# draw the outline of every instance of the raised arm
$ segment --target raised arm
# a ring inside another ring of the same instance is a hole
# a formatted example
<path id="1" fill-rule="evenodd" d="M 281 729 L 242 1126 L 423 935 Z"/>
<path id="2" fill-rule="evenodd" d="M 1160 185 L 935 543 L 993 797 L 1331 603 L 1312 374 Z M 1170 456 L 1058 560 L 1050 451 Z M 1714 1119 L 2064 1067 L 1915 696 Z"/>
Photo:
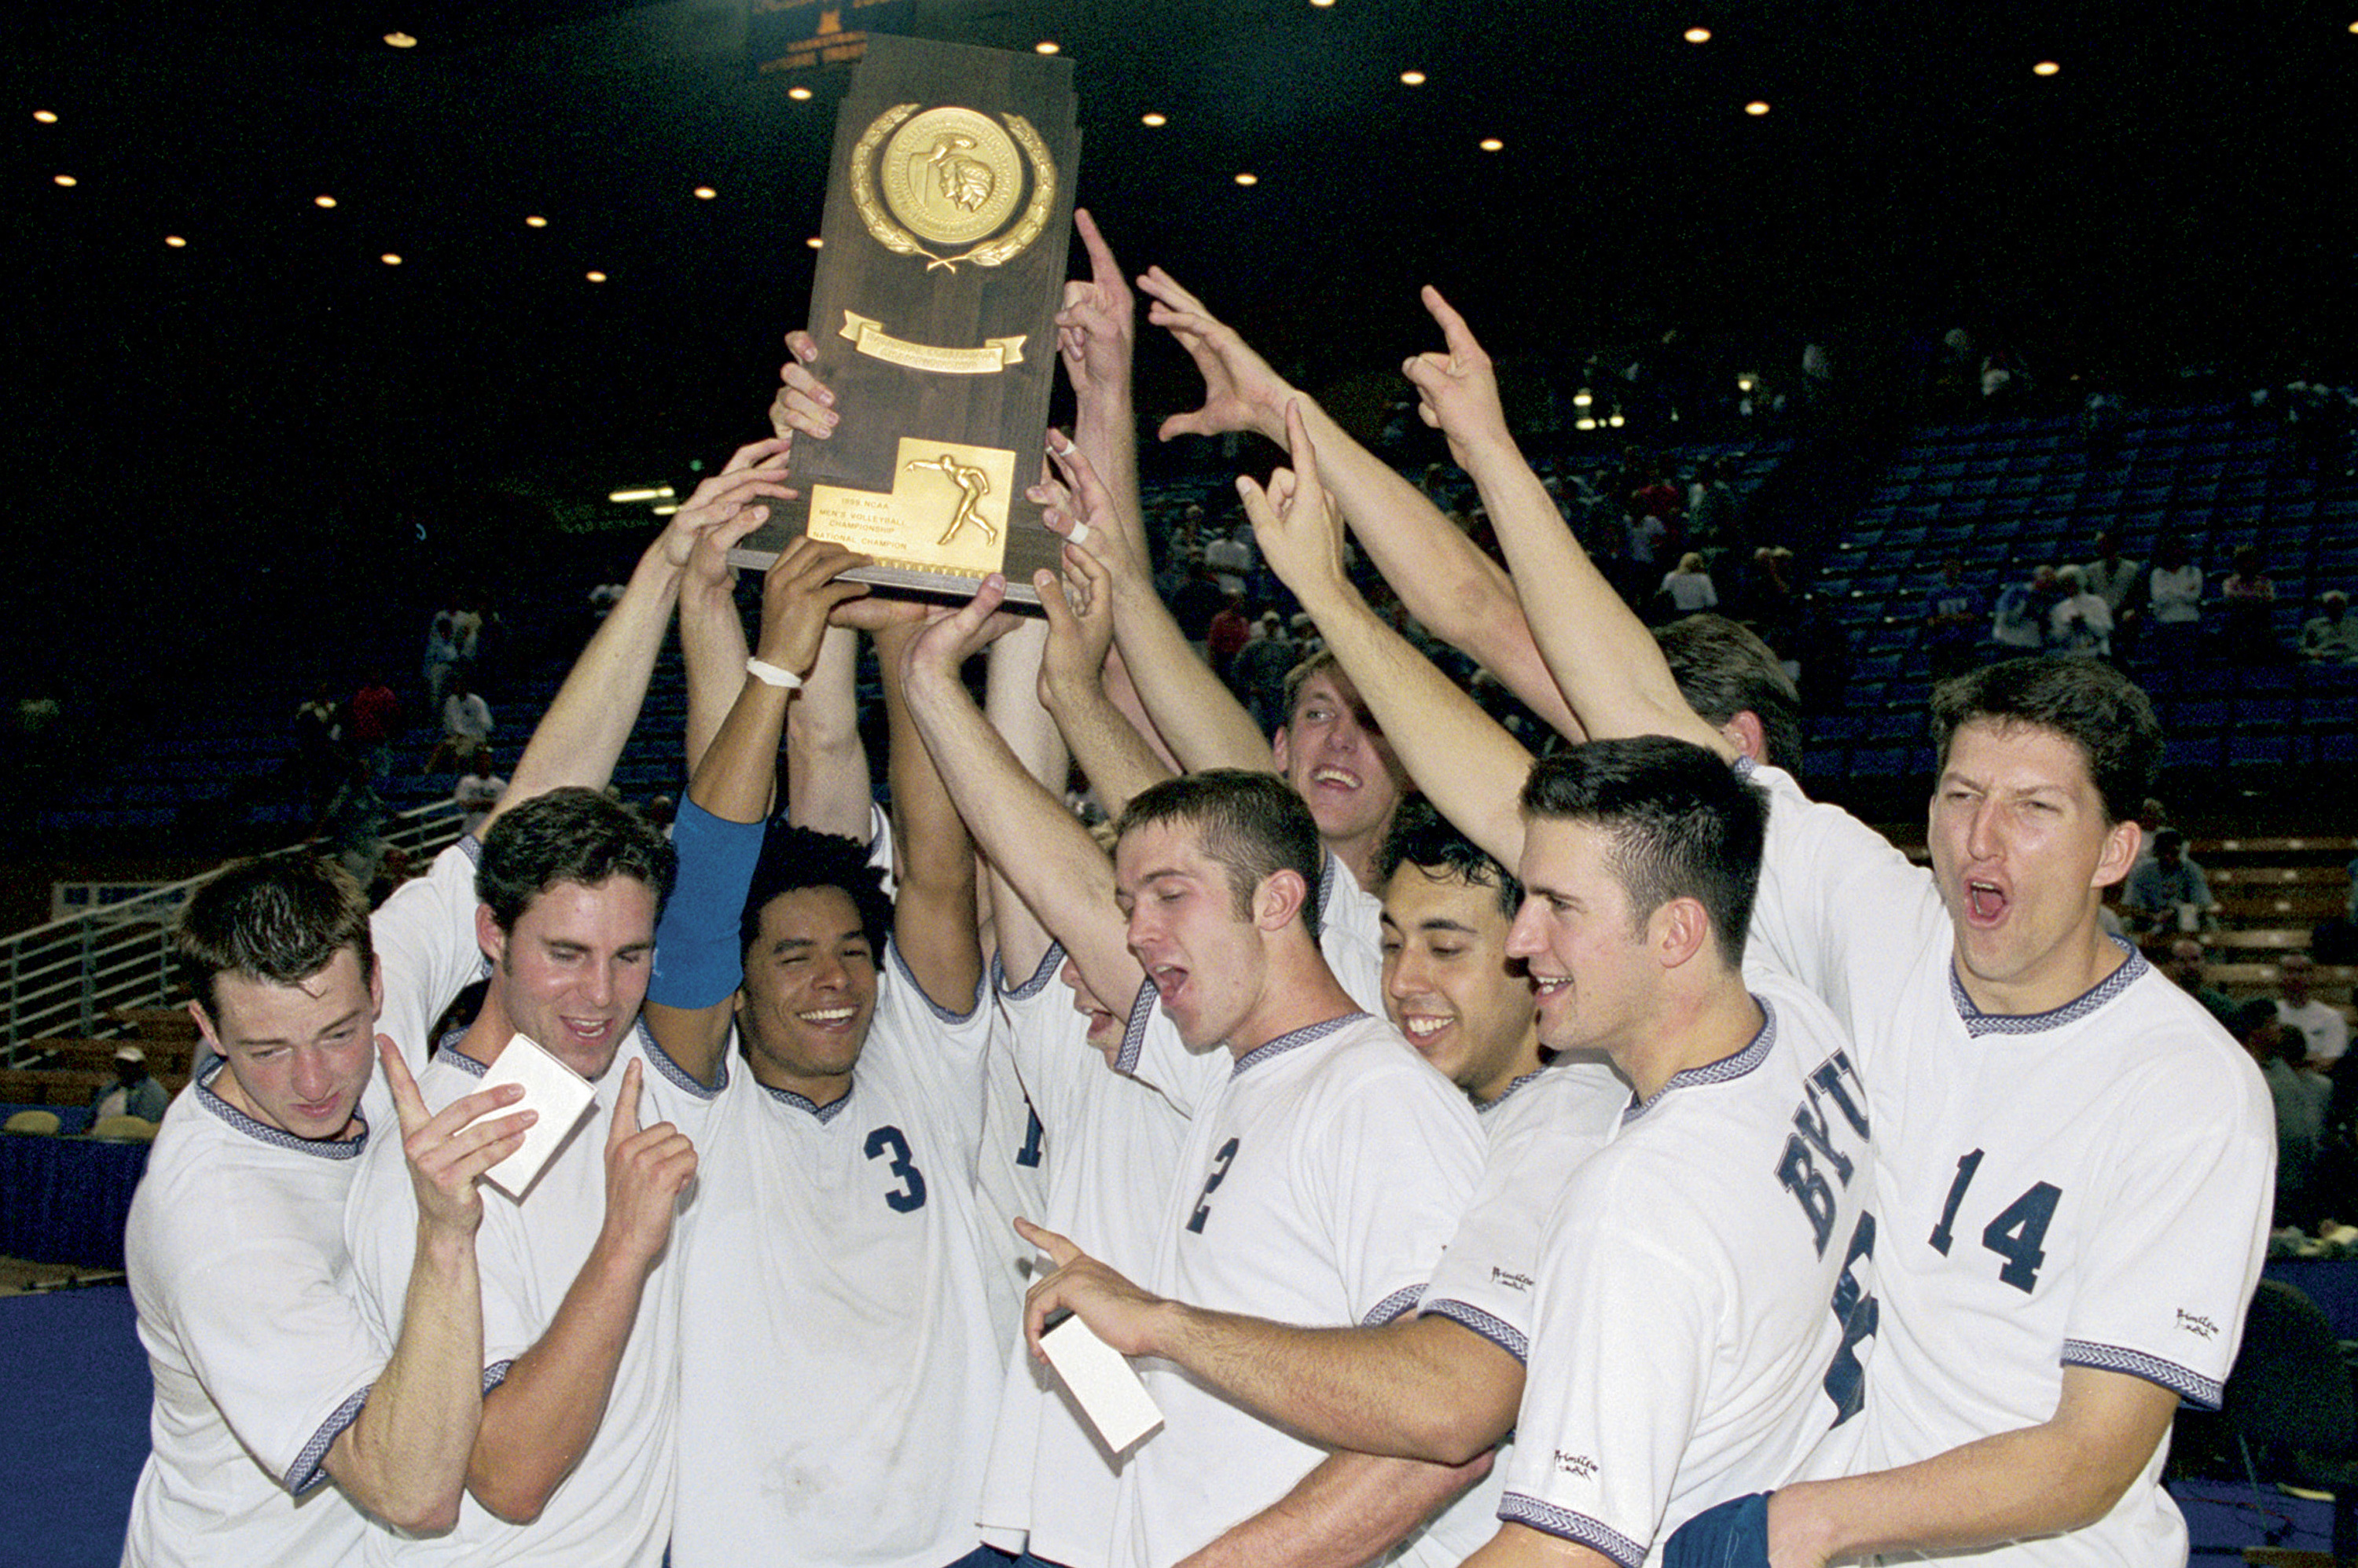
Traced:
<path id="1" fill-rule="evenodd" d="M 1037 696 L 1049 628 L 1041 622 L 1027 620 L 1002 637 L 990 649 L 984 708 L 990 722 L 1030 778 L 1051 794 L 1061 794 L 1069 762 L 1064 739 Z M 995 862 L 990 866 L 994 931 L 1001 965 L 1011 984 L 1019 985 L 1034 972 L 1048 950 L 1052 937 Z M 1043 601 L 1053 596 L 1043 589 Z"/>
<path id="2" fill-rule="evenodd" d="M 1463 320 L 1430 287 L 1422 297 L 1444 333 L 1447 348 L 1409 360 L 1404 370 L 1421 395 L 1420 415 L 1446 436 L 1456 460 L 1475 481 L 1524 594 L 1531 632 L 1555 682 L 1589 735 L 1614 738 L 1657 733 L 1689 740 L 1733 760 L 1736 747 L 1687 706 L 1654 639 L 1590 562 L 1514 442 L 1504 417 L 1490 362 Z"/>
<path id="3" fill-rule="evenodd" d="M 739 692 L 693 776 L 674 839 L 680 852 L 679 881 L 658 926 L 656 960 L 643 1016 L 665 1054 L 700 1083 L 713 1084 L 730 1030 L 734 998 L 742 977 L 739 916 L 752 878 L 772 799 L 781 732 L 801 688 L 756 675 L 740 657 Z M 805 536 L 795 541 L 766 573 L 758 662 L 789 676 L 804 677 L 816 660 L 831 610 L 869 591 L 863 584 L 842 580 L 839 574 L 869 560 L 840 546 Z"/>
<path id="4" fill-rule="evenodd" d="M 1378 719 L 1401 764 L 1439 811 L 1504 866 L 1518 864 L 1524 838 L 1519 795 L 1531 765 L 1531 755 L 1467 695 L 1376 615 L 1347 579 L 1341 561 L 1341 525 L 1322 488 L 1321 456 L 1294 409 L 1286 417 L 1295 470 L 1277 470 L 1266 492 L 1248 478 L 1238 484 L 1265 560 L 1299 598 Z"/>
<path id="5" fill-rule="evenodd" d="M 1113 521 L 1130 530 L 1132 553 L 1143 560 L 1147 546 L 1139 499 L 1136 421 L 1131 373 L 1135 340 L 1135 302 L 1119 265 L 1087 209 L 1075 209 L 1074 222 L 1090 262 L 1090 278 L 1067 282 L 1057 320 L 1059 350 L 1076 396 L 1075 437 L 1078 445 L 1098 455 L 1106 487 L 1118 502 Z"/>
<path id="6" fill-rule="evenodd" d="M 1125 925 L 1117 909 L 1112 865 L 1088 833 L 1057 798 L 1033 779 L 976 708 L 957 675 L 963 661 L 993 636 L 992 617 L 1003 599 L 1004 582 L 993 574 L 968 605 L 926 628 L 914 643 L 905 664 L 905 688 L 912 719 L 980 849 L 1075 962 L 1092 992 L 1118 1001 L 1136 996 L 1144 975 L 1127 947 Z"/>
<path id="7" fill-rule="evenodd" d="M 1038 697 L 1082 767 L 1105 810 L 1117 816 L 1137 793 L 1172 775 L 1172 771 L 1112 699 L 1107 686 L 1107 665 L 1114 634 L 1110 575 L 1086 546 L 1098 530 L 1056 506 L 1045 513 L 1051 528 L 1065 535 L 1064 580 L 1043 569 L 1034 579 L 1046 621 L 1047 639 L 1039 672 Z"/>
<path id="8" fill-rule="evenodd" d="M 403 1133 L 405 1156 L 418 1204 L 416 1248 L 396 1343 L 357 1417 L 335 1438 L 323 1462 L 328 1473 L 358 1507 L 389 1524 L 410 1532 L 436 1533 L 454 1526 L 481 1415 L 482 1333 L 480 1281 L 474 1241 L 482 1214 L 476 1179 L 518 1147 L 536 1112 L 492 1116 L 523 1097 L 521 1087 L 507 1084 L 467 1096 L 429 1118 L 397 1046 L 382 1035 L 376 1046 Z"/>
<path id="9" fill-rule="evenodd" d="M 1304 427 L 1323 455 L 1328 488 L 1370 558 L 1419 622 L 1488 669 L 1538 716 L 1574 741 L 1583 734 L 1539 655 L 1513 586 L 1505 573 L 1444 517 L 1426 497 L 1386 462 L 1354 439 L 1311 398 L 1286 384 L 1243 340 L 1159 267 L 1139 281 L 1152 300 L 1149 320 L 1172 331 L 1203 373 L 1207 395 L 1203 408 L 1165 420 L 1161 438 L 1249 430 L 1286 446 L 1286 406 L 1298 403 Z"/>
<path id="10" fill-rule="evenodd" d="M 783 481 L 786 443 L 773 438 L 741 447 L 719 473 L 702 482 L 642 557 L 621 600 L 598 628 L 527 744 L 507 791 L 490 815 L 492 819 L 544 792 L 568 785 L 603 788 L 635 722 L 695 547 L 707 533 L 719 532 L 723 549 L 768 519 L 763 499 L 792 496 Z"/>
<path id="11" fill-rule="evenodd" d="M 898 887 L 894 901 L 895 943 L 918 985 L 936 1005 L 961 1016 L 972 1009 L 981 975 L 974 843 L 943 779 L 913 721 L 905 691 L 906 654 L 918 628 L 903 622 L 877 634 L 889 732 L 892 818 L 898 855 Z"/>

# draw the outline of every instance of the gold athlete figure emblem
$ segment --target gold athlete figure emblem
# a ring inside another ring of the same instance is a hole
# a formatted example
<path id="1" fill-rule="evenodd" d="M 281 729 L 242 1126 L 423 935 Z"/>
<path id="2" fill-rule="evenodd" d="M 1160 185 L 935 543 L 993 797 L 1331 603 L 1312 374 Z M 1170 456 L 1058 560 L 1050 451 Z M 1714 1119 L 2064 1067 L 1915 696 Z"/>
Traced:
<path id="1" fill-rule="evenodd" d="M 941 472 L 961 489 L 962 498 L 949 525 L 936 544 L 946 546 L 969 523 L 980 529 L 988 542 L 997 542 L 998 531 L 979 511 L 979 501 L 990 489 L 986 473 L 980 468 L 957 461 L 951 454 L 946 453 L 934 460 L 912 460 L 903 466 L 905 471 L 926 470 Z"/>

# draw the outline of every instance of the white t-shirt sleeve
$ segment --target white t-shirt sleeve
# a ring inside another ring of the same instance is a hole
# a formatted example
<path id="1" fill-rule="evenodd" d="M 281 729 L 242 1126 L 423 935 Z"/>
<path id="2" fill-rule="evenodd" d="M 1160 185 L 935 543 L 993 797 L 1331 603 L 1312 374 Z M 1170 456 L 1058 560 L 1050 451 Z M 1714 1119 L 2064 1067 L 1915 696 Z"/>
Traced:
<path id="1" fill-rule="evenodd" d="M 932 1001 L 911 973 L 896 942 L 887 940 L 873 1029 L 911 1045 L 903 1057 L 914 1080 L 924 1085 L 949 1125 L 959 1129 L 969 1149 L 979 1141 L 983 1110 L 985 1057 L 997 1010 L 985 998 L 981 976 L 963 1012 L 953 1011 Z"/>
<path id="2" fill-rule="evenodd" d="M 2149 1113 L 2117 1119 L 2123 1133 L 2102 1165 L 2107 1188 L 2094 1196 L 2103 1223 L 2082 1227 L 2088 1240 L 2061 1357 L 2064 1364 L 2135 1375 L 2170 1389 L 2199 1408 L 2217 1409 L 2265 1256 L 2275 1164 L 2274 1111 L 2256 1076 L 2237 1062 L 2238 1093 L 2222 1107 L 2215 1077 L 2199 1085 L 2190 1073 L 2182 1086 L 2157 1085 Z"/>
<path id="3" fill-rule="evenodd" d="M 1329 967 L 1355 1004 L 1373 1016 L 1383 1017 L 1381 900 L 1364 890 L 1337 856 L 1327 854 L 1321 883 L 1320 946 Z"/>
<path id="4" fill-rule="evenodd" d="M 384 1002 L 377 1022 L 378 1032 L 393 1037 L 414 1075 L 424 1068 L 432 1042 L 427 1037 L 433 1025 L 466 986 L 489 972 L 473 933 L 478 899 L 473 880 L 480 846 L 468 837 L 439 852 L 427 877 L 413 880 L 395 892 L 371 919 L 371 936 L 384 982 Z"/>
<path id="5" fill-rule="evenodd" d="M 360 1306 L 332 1281 L 317 1247 L 278 1233 L 243 1239 L 235 1216 L 225 1215 L 218 1226 L 168 1227 L 183 1256 L 168 1264 L 174 1317 L 192 1368 L 238 1440 L 286 1489 L 300 1494 L 324 1478 L 323 1460 L 335 1437 L 356 1418 L 390 1351 Z"/>
<path id="6" fill-rule="evenodd" d="M 1480 1179 L 1485 1143 L 1476 1119 L 1460 1092 L 1404 1047 L 1401 1071 L 1377 1078 L 1340 1103 L 1320 1138 L 1296 1151 L 1312 1166 L 1303 1173 L 1303 1191 L 1321 1194 L 1329 1215 L 1330 1240 L 1355 1321 L 1367 1327 L 1412 1314 Z"/>
<path id="7" fill-rule="evenodd" d="M 1575 1179 L 1566 1187 L 1546 1234 L 1538 1325 L 1498 1517 L 1594 1549 L 1626 1568 L 1639 1568 L 1661 1529 L 1681 1461 L 1704 1408 L 1709 1367 L 1723 1327 L 1722 1282 L 1678 1241 L 1684 1233 L 1656 1196 L 1617 1194 L 1610 1183 Z"/>

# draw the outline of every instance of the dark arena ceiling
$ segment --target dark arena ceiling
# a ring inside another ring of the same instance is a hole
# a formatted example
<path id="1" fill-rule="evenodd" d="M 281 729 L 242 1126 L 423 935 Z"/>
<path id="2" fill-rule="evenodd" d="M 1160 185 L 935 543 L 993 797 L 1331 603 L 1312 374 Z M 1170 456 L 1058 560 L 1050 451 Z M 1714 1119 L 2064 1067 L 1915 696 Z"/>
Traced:
<path id="1" fill-rule="evenodd" d="M 1074 63 L 1085 139 L 1078 189 L 1132 271 L 1161 262 L 1310 385 L 1384 367 L 1435 340 L 1414 288 L 1438 283 L 1502 359 L 1544 359 L 1678 330 L 1782 368 L 1807 335 L 1926 333 L 1963 323 L 2093 374 L 2155 378 L 2185 364 L 2343 358 L 2352 314 L 2358 2 L 1999 0 L 1898 5 L 1844 0 L 892 0 L 903 31 L 1018 50 L 1052 39 Z M 327 538 L 430 540 L 439 520 L 513 493 L 557 500 L 683 472 L 759 430 L 783 330 L 803 317 L 842 70 L 757 74 L 747 48 L 752 0 L 78 1 L 16 22 L 0 73 L 6 150 L 5 313 L 18 373 L 5 448 L 16 501 L 5 569 L 41 643 L 103 611 L 231 618 L 292 554 L 357 559 Z M 1159 416 L 1193 393 L 1178 354 L 1159 341 L 1141 352 L 1141 412 Z"/>

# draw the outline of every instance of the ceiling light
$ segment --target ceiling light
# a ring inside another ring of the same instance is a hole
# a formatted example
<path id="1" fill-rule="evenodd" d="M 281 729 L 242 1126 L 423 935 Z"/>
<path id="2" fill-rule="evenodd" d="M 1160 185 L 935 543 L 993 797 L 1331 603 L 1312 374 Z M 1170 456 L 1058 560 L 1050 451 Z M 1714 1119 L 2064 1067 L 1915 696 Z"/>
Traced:
<path id="1" fill-rule="evenodd" d="M 1319 8 L 1326 8 L 1331 7 L 1336 0 L 1310 0 L 1312 6 Z"/>
<path id="2" fill-rule="evenodd" d="M 1611 415 L 1606 422 L 1609 427 L 1618 428 L 1623 427 L 1625 423 L 1625 416 L 1617 411 Z"/>
<path id="3" fill-rule="evenodd" d="M 614 503 L 626 503 L 673 499 L 676 493 L 673 487 L 665 485 L 628 488 L 610 492 L 608 501 Z"/>
<path id="4" fill-rule="evenodd" d="M 1060 45 L 1053 40 L 1042 40 L 1034 45 L 1034 52 L 1045 56 L 1053 56 L 1060 53 Z"/>
<path id="5" fill-rule="evenodd" d="M 788 98 L 798 102 L 809 100 L 813 95 L 812 90 L 806 86 L 797 85 L 788 89 Z"/>
<path id="6" fill-rule="evenodd" d="M 1141 124 L 1151 127 L 1159 127 L 1167 124 L 1167 116 L 1160 112 L 1148 112 L 1141 115 Z"/>
<path id="7" fill-rule="evenodd" d="M 1573 400 L 1574 406 L 1585 408 L 1590 406 L 1593 402 L 1593 395 L 1586 389 L 1583 389 L 1576 393 Z"/>
<path id="8" fill-rule="evenodd" d="M 1686 29 L 1682 35 L 1686 42 L 1698 45 L 1709 42 L 1713 35 L 1709 27 L 1696 25 Z"/>
<path id="9" fill-rule="evenodd" d="M 1766 101 L 1755 100 L 1746 104 L 1744 112 L 1748 115 L 1756 117 L 1765 115 L 1770 112 L 1770 106 Z"/>
<path id="10" fill-rule="evenodd" d="M 525 216 L 524 222 L 526 226 L 535 229 L 546 228 L 548 224 L 548 220 L 544 216 L 534 214 Z"/>
<path id="11" fill-rule="evenodd" d="M 2050 77 L 2059 73 L 2061 68 L 2058 62 L 2051 60 L 2040 60 L 2032 67 L 2033 74 L 2042 77 Z"/>
<path id="12" fill-rule="evenodd" d="M 324 210 L 335 208 L 338 204 L 336 199 L 330 195 L 322 194 L 314 198 L 314 205 Z"/>
<path id="13" fill-rule="evenodd" d="M 53 182 L 62 188 L 72 188 L 78 185 L 78 178 L 69 174 L 60 174 L 53 177 Z"/>
<path id="14" fill-rule="evenodd" d="M 1421 70 L 1412 70 L 1401 72 L 1399 79 L 1403 85 L 1417 86 L 1424 84 L 1427 80 L 1425 73 Z"/>
<path id="15" fill-rule="evenodd" d="M 58 124 L 59 117 L 54 112 L 44 109 L 35 111 L 33 116 L 37 122 L 44 124 Z"/>
<path id="16" fill-rule="evenodd" d="M 166 235 L 164 242 L 168 247 L 177 249 L 185 248 L 188 243 L 184 237 L 175 234 Z"/>
<path id="17" fill-rule="evenodd" d="M 1596 427 L 1596 421 L 1592 417 L 1584 416 L 1575 421 L 1575 428 L 1581 430 L 1594 430 Z"/>
<path id="18" fill-rule="evenodd" d="M 397 266 L 402 265 L 403 259 L 398 254 L 391 253 L 385 253 L 381 255 L 380 259 L 383 264 L 389 266 Z"/>
<path id="19" fill-rule="evenodd" d="M 1237 184 L 1240 186 L 1249 187 L 1256 185 L 1259 178 L 1256 174 L 1249 172 L 1239 172 L 1234 178 Z"/>
<path id="20" fill-rule="evenodd" d="M 816 251 L 823 248 L 824 242 L 821 236 L 812 236 L 806 241 L 806 246 Z"/>
<path id="21" fill-rule="evenodd" d="M 677 503 L 669 503 L 650 508 L 652 514 L 657 516 L 669 516 L 676 514 L 681 509 Z"/>
<path id="22" fill-rule="evenodd" d="M 1480 149 L 1486 152 L 1497 152 L 1502 150 L 1504 146 L 1503 141 L 1496 137 L 1486 137 L 1477 144 Z"/>
<path id="23" fill-rule="evenodd" d="M 694 194 L 697 199 L 703 200 L 711 200 L 717 197 L 717 189 L 708 186 L 699 186 L 695 188 Z"/>
<path id="24" fill-rule="evenodd" d="M 388 46 L 400 49 L 414 48 L 417 42 L 416 38 L 398 30 L 384 35 L 383 41 Z"/>
<path id="25" fill-rule="evenodd" d="M 586 280 L 594 284 L 600 284 L 607 281 L 607 276 L 604 272 L 598 270 L 590 270 L 585 275 Z"/>

